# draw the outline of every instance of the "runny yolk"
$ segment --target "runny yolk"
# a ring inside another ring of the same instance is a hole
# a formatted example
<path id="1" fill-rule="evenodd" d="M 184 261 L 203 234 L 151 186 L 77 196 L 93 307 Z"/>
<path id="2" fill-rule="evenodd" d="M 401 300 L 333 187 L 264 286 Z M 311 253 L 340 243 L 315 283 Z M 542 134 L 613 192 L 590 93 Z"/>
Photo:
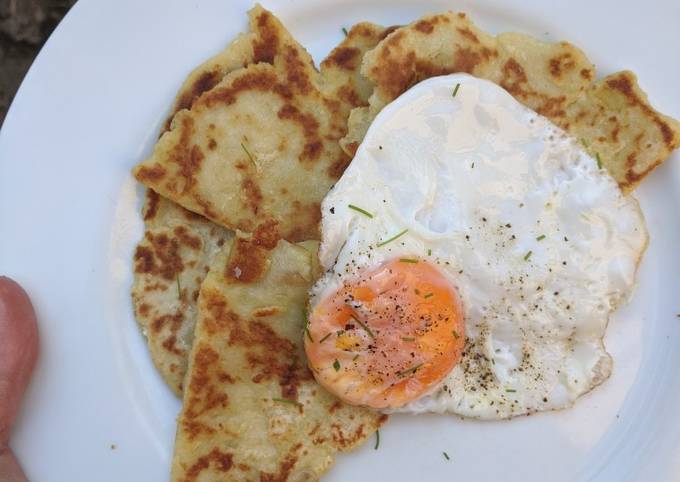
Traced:
<path id="1" fill-rule="evenodd" d="M 397 408 L 424 395 L 447 375 L 459 360 L 463 349 L 465 336 L 461 306 L 455 290 L 449 281 L 433 266 L 426 261 L 402 258 L 389 261 L 376 268 L 364 271 L 360 276 L 319 302 L 310 315 L 305 347 L 309 363 L 319 383 L 332 393 L 350 404 L 378 408 Z"/>

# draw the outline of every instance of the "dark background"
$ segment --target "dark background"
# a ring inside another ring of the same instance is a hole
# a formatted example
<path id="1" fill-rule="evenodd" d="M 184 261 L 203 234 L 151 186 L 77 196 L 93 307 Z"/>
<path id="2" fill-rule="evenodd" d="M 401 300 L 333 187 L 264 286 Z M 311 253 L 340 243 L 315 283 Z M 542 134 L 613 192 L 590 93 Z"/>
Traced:
<path id="1" fill-rule="evenodd" d="M 73 4 L 76 0 L 0 0 L 0 127 L 3 122 L 8 108 L 22 80 L 36 55 L 55 27 Z"/>

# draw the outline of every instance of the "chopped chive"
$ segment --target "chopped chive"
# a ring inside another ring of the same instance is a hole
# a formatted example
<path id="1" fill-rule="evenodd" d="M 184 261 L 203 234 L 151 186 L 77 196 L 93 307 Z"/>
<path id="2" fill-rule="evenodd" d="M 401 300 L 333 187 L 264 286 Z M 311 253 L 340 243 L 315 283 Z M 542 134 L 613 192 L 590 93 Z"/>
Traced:
<path id="1" fill-rule="evenodd" d="M 299 402 L 294 400 L 283 398 L 273 398 L 271 399 L 275 402 L 284 403 L 295 405 L 297 406 L 301 406 L 303 405 Z"/>
<path id="2" fill-rule="evenodd" d="M 547 237 L 545 235 L 541 235 L 536 238 L 537 241 L 541 241 Z"/>
<path id="3" fill-rule="evenodd" d="M 376 430 L 376 441 L 374 446 L 374 450 L 376 450 L 379 448 L 380 442 L 380 434 L 379 430 Z"/>
<path id="4" fill-rule="evenodd" d="M 351 318 L 358 323 L 369 335 L 371 338 L 375 339 L 375 337 L 374 335 L 367 325 L 366 325 L 356 318 L 354 317 Z"/>
<path id="5" fill-rule="evenodd" d="M 599 153 L 596 153 L 596 159 L 598 167 L 598 169 L 602 169 L 602 164 L 601 160 L 600 155 Z"/>
<path id="6" fill-rule="evenodd" d="M 346 28 L 345 27 L 341 27 L 343 28 L 341 29 L 345 36 L 348 36 L 348 32 Z"/>
<path id="7" fill-rule="evenodd" d="M 181 298 L 181 291 L 180 276 L 178 275 L 177 274 L 176 281 L 178 293 L 178 298 Z"/>
<path id="8" fill-rule="evenodd" d="M 414 264 L 419 262 L 418 261 L 417 259 L 401 258 L 400 257 L 399 261 L 405 263 L 410 263 Z"/>
<path id="9" fill-rule="evenodd" d="M 319 343 L 322 343 L 332 335 L 332 333 L 329 333 L 324 336 L 324 337 L 320 339 Z"/>
<path id="10" fill-rule="evenodd" d="M 588 148 L 588 144 L 586 140 L 582 138 L 581 137 L 581 142 L 584 147 L 587 148 Z"/>
<path id="11" fill-rule="evenodd" d="M 426 299 L 432 297 L 434 294 L 431 292 L 424 295 L 425 300 Z"/>
<path id="12" fill-rule="evenodd" d="M 333 367 L 337 373 L 340 370 L 341 366 L 338 360 L 336 358 L 333 364 Z"/>
<path id="13" fill-rule="evenodd" d="M 376 245 L 379 247 L 381 247 L 397 239 L 402 236 L 408 232 L 408 229 L 403 230 L 392 237 L 386 240 L 387 241 L 380 242 Z"/>
<path id="14" fill-rule="evenodd" d="M 460 85 L 460 83 L 457 83 L 453 91 L 452 96 L 453 97 L 455 97 L 459 89 Z"/>
<path id="15" fill-rule="evenodd" d="M 402 340 L 407 342 L 411 342 L 415 341 L 415 338 L 413 337 L 402 337 Z"/>
<path id="16" fill-rule="evenodd" d="M 352 361 L 356 361 L 359 357 L 359 354 L 357 354 L 353 357 Z"/>
<path id="17" fill-rule="evenodd" d="M 243 143 L 241 143 L 241 146 L 244 151 L 247 155 L 255 167 L 259 167 L 258 166 L 255 160 L 249 151 Z"/>
<path id="18" fill-rule="evenodd" d="M 375 217 L 369 212 L 361 208 L 351 204 L 348 205 L 349 208 L 358 212 L 370 218 L 371 218 Z"/>
<path id="19" fill-rule="evenodd" d="M 431 256 L 432 254 L 432 250 L 430 249 L 429 248 L 427 252 L 428 256 Z"/>
<path id="20" fill-rule="evenodd" d="M 459 339 L 460 337 L 460 336 L 456 330 L 453 330 L 452 333 L 455 339 Z"/>
<path id="21" fill-rule="evenodd" d="M 420 295 L 420 293 L 419 289 L 416 288 L 414 291 L 416 295 Z"/>
<path id="22" fill-rule="evenodd" d="M 448 452 L 442 452 L 442 453 L 444 457 L 447 461 L 451 459 L 450 458 L 448 454 L 446 453 Z"/>
<path id="23" fill-rule="evenodd" d="M 314 342 L 314 340 L 309 330 L 309 323 L 310 325 L 309 318 L 309 314 L 306 308 L 305 307 L 303 314 L 304 320 L 305 322 L 304 331 L 308 338 L 309 338 L 310 342 Z"/>
<path id="24" fill-rule="evenodd" d="M 400 377 L 401 377 L 415 373 L 419 368 L 423 366 L 423 362 L 419 364 L 404 370 L 396 372 L 396 374 Z"/>
<path id="25" fill-rule="evenodd" d="M 531 249 L 530 251 L 528 251 L 525 255 L 523 259 L 525 260 L 523 261 L 526 261 L 531 257 L 532 253 Z"/>
<path id="26" fill-rule="evenodd" d="M 509 393 L 515 393 L 516 391 L 516 389 L 506 388 L 505 391 Z"/>

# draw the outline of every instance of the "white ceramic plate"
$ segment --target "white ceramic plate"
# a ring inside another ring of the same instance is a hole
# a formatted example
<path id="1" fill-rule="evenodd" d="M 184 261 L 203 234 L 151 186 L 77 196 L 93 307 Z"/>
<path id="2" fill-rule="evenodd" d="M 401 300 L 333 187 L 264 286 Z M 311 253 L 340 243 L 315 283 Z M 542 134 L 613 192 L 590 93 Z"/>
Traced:
<path id="1" fill-rule="evenodd" d="M 81 0 L 57 29 L 28 74 L 0 133 L 0 271 L 21 281 L 33 296 L 40 319 L 42 349 L 38 369 L 14 435 L 14 445 L 32 481 L 167 481 L 179 405 L 154 370 L 132 316 L 130 297 L 132 251 L 143 230 L 139 214 L 143 190 L 130 178 L 130 168 L 149 153 L 175 93 L 186 73 L 246 27 L 247 0 Z M 639 288 L 631 304 L 614 316 L 605 341 L 616 362 L 612 379 L 566 411 L 501 422 L 474 422 L 446 416 L 394 417 L 382 431 L 379 451 L 370 442 L 352 454 L 340 456 L 326 481 L 587 481 L 680 481 L 680 318 L 680 216 L 680 158 L 678 154 L 646 180 L 638 192 L 652 238 L 639 274 Z M 467 11 L 480 26 L 493 31 L 520 30 L 547 40 L 569 39 L 585 50 L 603 75 L 626 67 L 635 71 L 656 107 L 680 119 L 679 5 L 678 1 L 636 2 L 577 0 L 558 5 L 539 1 L 464 1 L 346 0 L 340 1 L 274 0 L 265 2 L 319 61 L 341 38 L 341 28 L 365 19 L 388 25 L 407 22 L 424 13 L 451 9 Z"/>

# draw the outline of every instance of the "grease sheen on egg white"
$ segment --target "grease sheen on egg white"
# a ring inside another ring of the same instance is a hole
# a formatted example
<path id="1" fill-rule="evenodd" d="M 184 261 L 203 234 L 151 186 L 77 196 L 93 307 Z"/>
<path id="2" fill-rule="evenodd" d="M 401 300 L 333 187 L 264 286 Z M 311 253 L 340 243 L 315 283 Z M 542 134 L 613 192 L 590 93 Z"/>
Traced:
<path id="1" fill-rule="evenodd" d="M 447 412 L 488 420 L 566 407 L 609 376 L 613 364 L 602 342 L 610 313 L 633 293 L 637 265 L 648 241 L 644 221 L 635 198 L 623 195 L 614 180 L 571 138 L 545 118 L 525 107 L 496 84 L 461 73 L 422 81 L 384 109 L 374 121 L 349 168 L 323 201 L 320 261 L 327 272 L 311 290 L 311 307 L 364 269 L 400 256 L 417 257 L 435 264 L 457 288 L 463 304 L 467 336 L 463 359 L 434 391 L 398 410 L 409 412 Z M 377 245 L 406 228 L 409 232 L 383 247 Z M 348 207 L 351 203 L 373 214 L 372 219 Z"/>

